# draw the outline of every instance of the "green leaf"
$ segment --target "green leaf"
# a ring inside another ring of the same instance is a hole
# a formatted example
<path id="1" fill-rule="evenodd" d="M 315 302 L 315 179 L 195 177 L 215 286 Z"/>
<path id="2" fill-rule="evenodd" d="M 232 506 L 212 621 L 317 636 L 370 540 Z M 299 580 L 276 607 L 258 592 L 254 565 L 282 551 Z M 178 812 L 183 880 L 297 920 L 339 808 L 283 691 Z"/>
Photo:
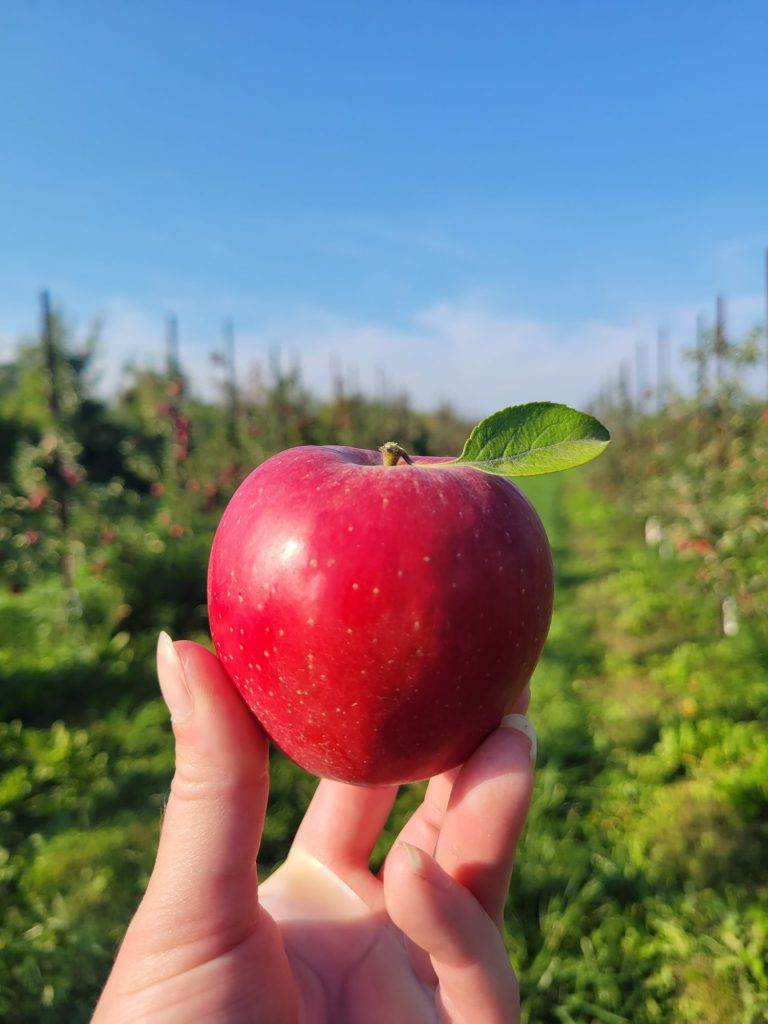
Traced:
<path id="1" fill-rule="evenodd" d="M 501 410 L 486 418 L 473 429 L 456 464 L 469 465 L 484 471 L 510 477 L 534 476 L 564 470 L 586 463 L 601 453 L 611 440 L 605 427 L 593 417 L 564 405 L 547 402 L 534 402 Z"/>

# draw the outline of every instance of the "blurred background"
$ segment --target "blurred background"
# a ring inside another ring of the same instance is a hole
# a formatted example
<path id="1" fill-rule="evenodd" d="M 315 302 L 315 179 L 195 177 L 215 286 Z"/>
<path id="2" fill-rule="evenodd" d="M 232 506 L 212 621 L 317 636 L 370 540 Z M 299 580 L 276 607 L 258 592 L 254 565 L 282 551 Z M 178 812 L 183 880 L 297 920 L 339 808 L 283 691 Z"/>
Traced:
<path id="1" fill-rule="evenodd" d="M 0 1015 L 9 1024 L 87 1021 L 121 936 L 146 882 L 172 766 L 171 734 L 153 675 L 157 631 L 208 642 L 204 579 L 212 532 L 234 487 L 259 461 L 292 444 L 338 443 L 372 448 L 393 437 L 414 453 L 456 454 L 477 419 L 510 403 L 553 399 L 591 410 L 610 427 L 614 444 L 593 466 L 525 485 L 547 525 L 559 575 L 555 622 L 535 681 L 532 714 L 540 733 L 539 786 L 509 898 L 508 940 L 529 1024 L 768 1021 L 768 211 L 765 48 L 768 13 L 763 3 L 463 2 L 169 3 L 30 2 L 3 7 L 0 29 Z M 315 781 L 274 753 L 271 815 L 264 843 L 264 871 L 280 862 Z M 419 799 L 419 786 L 402 792 L 388 836 Z"/>

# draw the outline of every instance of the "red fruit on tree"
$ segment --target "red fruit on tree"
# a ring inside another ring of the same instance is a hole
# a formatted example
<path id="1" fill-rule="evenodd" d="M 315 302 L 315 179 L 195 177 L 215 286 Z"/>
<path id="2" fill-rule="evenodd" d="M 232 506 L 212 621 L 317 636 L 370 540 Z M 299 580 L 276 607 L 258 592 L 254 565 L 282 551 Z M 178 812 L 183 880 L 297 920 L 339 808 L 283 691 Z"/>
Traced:
<path id="1" fill-rule="evenodd" d="M 29 508 L 33 510 L 40 508 L 43 504 L 48 495 L 48 488 L 44 486 L 38 488 L 29 496 L 28 501 Z"/>

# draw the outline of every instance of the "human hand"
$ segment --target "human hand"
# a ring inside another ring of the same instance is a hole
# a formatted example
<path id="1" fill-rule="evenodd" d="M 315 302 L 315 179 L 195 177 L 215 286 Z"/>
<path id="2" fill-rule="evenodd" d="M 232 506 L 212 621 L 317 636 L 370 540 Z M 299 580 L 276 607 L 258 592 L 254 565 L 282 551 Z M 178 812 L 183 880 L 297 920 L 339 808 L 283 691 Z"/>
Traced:
<path id="1" fill-rule="evenodd" d="M 164 818 L 156 862 L 143 899 L 129 927 L 91 1024 L 470 1024 L 516 1024 L 519 1020 L 519 992 L 500 932 L 514 855 L 532 794 L 535 736 L 526 718 L 527 697 L 464 765 L 430 780 L 422 803 L 406 824 L 377 876 L 369 870 L 369 858 L 394 802 L 398 787 L 365 788 L 321 780 L 285 863 L 259 887 L 256 866 L 268 795 L 268 749 L 266 737 L 211 652 L 190 642 L 173 643 L 163 633 L 158 646 L 158 673 L 176 736 L 176 769 Z"/>

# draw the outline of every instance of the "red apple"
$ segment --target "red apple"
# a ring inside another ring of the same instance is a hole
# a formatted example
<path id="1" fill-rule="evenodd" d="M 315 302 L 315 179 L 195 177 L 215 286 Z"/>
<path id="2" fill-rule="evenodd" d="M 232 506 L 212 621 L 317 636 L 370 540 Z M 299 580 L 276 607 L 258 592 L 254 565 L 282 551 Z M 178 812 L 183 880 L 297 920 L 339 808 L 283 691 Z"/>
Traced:
<path id="1" fill-rule="evenodd" d="M 553 563 L 544 529 L 530 502 L 511 480 L 443 459 L 423 458 L 387 466 L 380 453 L 344 447 L 297 447 L 270 458 L 247 477 L 226 508 L 215 537 L 209 567 L 208 590 L 210 624 L 215 647 L 232 680 L 273 741 L 296 762 L 314 774 L 360 784 L 400 783 L 426 778 L 462 763 L 493 729 L 529 680 L 547 635 L 553 603 Z"/>

